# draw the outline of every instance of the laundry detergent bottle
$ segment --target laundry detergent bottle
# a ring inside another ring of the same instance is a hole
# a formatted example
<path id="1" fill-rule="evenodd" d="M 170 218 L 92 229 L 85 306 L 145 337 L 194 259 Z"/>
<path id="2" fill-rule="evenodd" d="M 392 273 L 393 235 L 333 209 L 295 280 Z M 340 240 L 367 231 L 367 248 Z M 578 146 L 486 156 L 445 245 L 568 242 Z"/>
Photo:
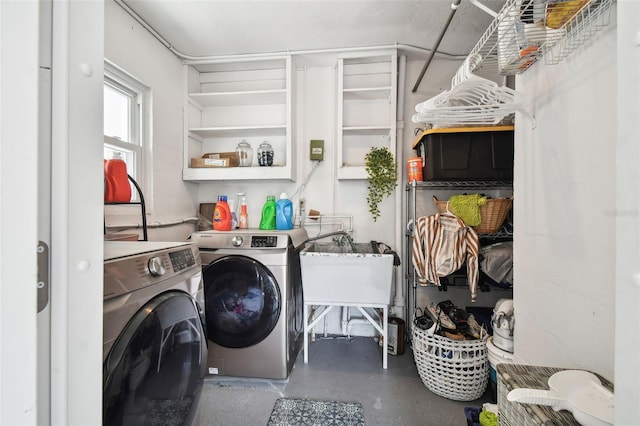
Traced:
<path id="1" fill-rule="evenodd" d="M 244 197 L 243 197 L 241 205 L 241 209 L 239 217 L 239 228 L 242 229 L 247 229 L 248 227 L 248 217 L 246 201 Z"/>
<path id="2" fill-rule="evenodd" d="M 275 196 L 271 195 L 272 196 L 267 196 L 267 202 L 263 205 L 261 219 L 259 226 L 259 229 L 264 230 L 272 230 L 276 229 L 276 205 Z"/>
<path id="3" fill-rule="evenodd" d="M 232 226 L 232 221 L 231 214 L 227 200 L 227 196 L 223 195 L 220 195 L 214 209 L 213 220 L 213 229 L 220 231 L 230 231 Z"/>
<path id="4" fill-rule="evenodd" d="M 238 225 L 238 219 L 237 214 L 235 210 L 235 203 L 233 199 L 228 199 L 227 202 L 230 211 L 231 219 L 231 229 L 237 229 Z"/>
<path id="5" fill-rule="evenodd" d="M 276 204 L 276 229 L 280 230 L 284 230 L 293 229 L 293 206 L 291 200 L 289 200 L 286 193 L 282 193 L 279 199 Z"/>
<path id="6" fill-rule="evenodd" d="M 120 152 L 114 152 L 111 159 L 104 160 L 104 175 L 105 183 L 104 202 L 120 202 L 125 203 L 130 202 L 132 197 L 131 188 L 128 177 L 127 168 L 126 164 L 122 157 Z"/>

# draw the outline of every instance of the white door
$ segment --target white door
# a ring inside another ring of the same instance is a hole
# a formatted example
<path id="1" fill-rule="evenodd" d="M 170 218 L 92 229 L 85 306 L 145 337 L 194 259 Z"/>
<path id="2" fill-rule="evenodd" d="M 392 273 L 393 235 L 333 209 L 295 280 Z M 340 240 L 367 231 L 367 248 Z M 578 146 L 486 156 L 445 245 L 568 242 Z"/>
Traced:
<path id="1" fill-rule="evenodd" d="M 36 317 L 35 313 L 36 281 L 37 211 L 38 206 L 37 181 L 38 87 L 38 2 L 12 2 L 0 1 L 0 8 L 0 248 L 0 425 L 36 424 Z"/>
<path id="2" fill-rule="evenodd" d="M 104 6 L 102 2 L 81 2 L 69 0 L 0 1 L 0 236 L 0 424 L 22 425 L 47 424 L 84 425 L 101 423 L 102 365 L 102 114 Z M 41 300 L 41 312 L 37 314 L 38 273 L 47 265 L 51 297 Z M 40 240 L 48 247 L 50 259 L 38 268 L 37 250 Z"/>

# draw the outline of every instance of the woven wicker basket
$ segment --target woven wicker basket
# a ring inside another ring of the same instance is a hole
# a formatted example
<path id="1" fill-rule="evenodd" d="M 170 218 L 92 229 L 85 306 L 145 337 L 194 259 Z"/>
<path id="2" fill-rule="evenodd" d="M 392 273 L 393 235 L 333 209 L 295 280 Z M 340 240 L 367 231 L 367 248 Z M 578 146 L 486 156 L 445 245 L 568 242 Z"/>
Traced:
<path id="1" fill-rule="evenodd" d="M 477 234 L 495 233 L 501 228 L 508 214 L 512 207 L 513 197 L 508 198 L 488 198 L 486 204 L 480 207 L 481 219 L 480 225 L 472 227 Z M 440 213 L 444 213 L 447 212 L 447 201 L 438 200 L 436 196 L 433 196 L 433 200 Z"/>
<path id="2" fill-rule="evenodd" d="M 422 382 L 432 392 L 446 398 L 458 401 L 471 401 L 480 398 L 485 392 L 489 378 L 489 364 L 486 343 L 487 337 L 479 340 L 454 340 L 427 332 L 417 327 L 413 327 L 413 349 L 414 359 Z"/>

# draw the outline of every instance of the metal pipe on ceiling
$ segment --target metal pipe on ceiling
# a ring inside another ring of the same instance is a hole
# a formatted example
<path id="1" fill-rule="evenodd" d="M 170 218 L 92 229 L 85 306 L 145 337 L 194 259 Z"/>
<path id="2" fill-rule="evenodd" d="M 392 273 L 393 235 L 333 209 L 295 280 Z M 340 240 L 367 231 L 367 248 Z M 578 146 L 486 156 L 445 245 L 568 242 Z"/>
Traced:
<path id="1" fill-rule="evenodd" d="M 425 64 L 422 69 L 420 74 L 412 90 L 413 94 L 416 92 L 434 56 L 454 16 L 461 1 L 462 0 L 454 0 L 451 4 L 451 10 L 445 25 L 438 38 Z"/>
<path id="2" fill-rule="evenodd" d="M 369 50 L 394 49 L 411 52 L 424 53 L 428 53 L 432 56 L 437 52 L 420 47 L 402 43 L 397 43 L 389 45 L 333 48 L 304 50 L 289 50 L 277 52 L 271 52 L 248 54 L 218 55 L 193 56 L 184 53 L 178 50 L 166 39 L 122 0 L 113 0 L 118 5 L 162 44 L 185 63 L 195 65 L 200 63 L 204 63 L 230 61 L 234 61 L 240 59 L 273 57 L 279 55 L 297 55 L 327 53 L 337 53 L 354 51 L 359 52 Z M 467 54 L 461 54 L 442 52 L 437 53 L 446 59 L 455 60 L 460 60 L 466 58 Z"/>

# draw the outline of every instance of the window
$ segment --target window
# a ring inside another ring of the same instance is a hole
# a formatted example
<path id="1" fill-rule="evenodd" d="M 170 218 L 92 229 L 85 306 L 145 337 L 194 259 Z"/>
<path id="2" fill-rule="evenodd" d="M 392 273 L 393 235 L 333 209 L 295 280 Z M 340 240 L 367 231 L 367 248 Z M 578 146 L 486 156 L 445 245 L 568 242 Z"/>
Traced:
<path id="1" fill-rule="evenodd" d="M 146 200 L 151 198 L 149 193 L 151 188 L 150 181 L 151 160 L 150 149 L 150 89 L 138 80 L 113 64 L 105 60 L 104 81 L 104 159 L 112 158 L 114 153 L 119 153 L 126 163 L 128 174 L 136 180 L 142 190 Z M 139 198 L 136 189 L 132 186 L 132 192 L 134 199 Z"/>

